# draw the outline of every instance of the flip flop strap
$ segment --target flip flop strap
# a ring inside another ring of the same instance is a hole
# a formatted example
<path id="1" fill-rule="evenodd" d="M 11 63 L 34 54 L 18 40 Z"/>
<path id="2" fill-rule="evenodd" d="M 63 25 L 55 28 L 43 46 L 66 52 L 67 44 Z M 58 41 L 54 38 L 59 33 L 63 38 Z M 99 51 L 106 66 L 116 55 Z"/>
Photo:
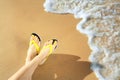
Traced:
<path id="1" fill-rule="evenodd" d="M 39 53 L 40 49 L 40 48 L 37 43 L 33 40 L 30 41 L 30 47 L 33 43 L 36 49 L 37 53 Z"/>
<path id="2" fill-rule="evenodd" d="M 43 49 L 49 48 L 50 49 L 48 57 L 53 51 L 53 45 L 46 45 L 48 46 L 44 46 Z"/>

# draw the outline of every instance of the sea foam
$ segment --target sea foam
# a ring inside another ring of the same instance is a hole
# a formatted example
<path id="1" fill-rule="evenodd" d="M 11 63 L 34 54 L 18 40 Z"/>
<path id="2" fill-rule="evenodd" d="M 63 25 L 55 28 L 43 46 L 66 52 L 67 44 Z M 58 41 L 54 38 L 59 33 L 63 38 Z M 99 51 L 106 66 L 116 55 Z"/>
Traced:
<path id="1" fill-rule="evenodd" d="M 45 11 L 55 13 L 63 14 L 68 13 L 73 14 L 75 18 L 82 18 L 82 20 L 78 24 L 76 28 L 76 29 L 82 33 L 86 34 L 88 37 L 88 43 L 92 51 L 90 56 L 89 59 L 90 60 L 92 64 L 91 68 L 95 73 L 99 80 L 120 80 L 120 1 L 118 0 L 46 0 L 44 4 L 45 10 Z"/>

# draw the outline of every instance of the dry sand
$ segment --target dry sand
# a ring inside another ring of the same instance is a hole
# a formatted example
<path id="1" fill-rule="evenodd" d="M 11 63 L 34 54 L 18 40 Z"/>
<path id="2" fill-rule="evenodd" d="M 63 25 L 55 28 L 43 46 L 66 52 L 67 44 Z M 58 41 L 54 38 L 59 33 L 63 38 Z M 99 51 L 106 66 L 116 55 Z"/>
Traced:
<path id="1" fill-rule="evenodd" d="M 31 33 L 34 32 L 38 33 L 42 38 L 42 46 L 46 40 L 53 38 L 57 38 L 59 41 L 59 46 L 55 52 L 50 56 L 48 60 L 43 66 L 39 66 L 36 70 L 33 76 L 33 80 L 84 80 L 98 80 L 90 68 L 90 63 L 88 59 L 89 56 L 91 51 L 87 43 L 87 37 L 84 35 L 78 32 L 75 27 L 80 20 L 76 20 L 73 16 L 68 14 L 64 15 L 61 15 L 49 13 L 45 12 L 43 6 L 44 0 L 0 0 L 0 80 L 6 80 L 20 68 L 24 64 L 30 36 Z"/>

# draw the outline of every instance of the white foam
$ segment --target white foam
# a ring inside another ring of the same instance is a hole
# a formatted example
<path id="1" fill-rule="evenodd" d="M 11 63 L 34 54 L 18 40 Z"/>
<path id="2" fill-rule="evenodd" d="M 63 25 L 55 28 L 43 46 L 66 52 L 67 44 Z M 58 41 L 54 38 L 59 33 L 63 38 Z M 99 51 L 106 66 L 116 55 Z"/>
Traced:
<path id="1" fill-rule="evenodd" d="M 88 37 L 88 43 L 92 51 L 90 56 L 89 59 L 92 63 L 91 69 L 94 71 L 99 80 L 120 80 L 120 76 L 119 78 L 120 72 L 120 16 L 120 1 L 117 2 L 117 0 L 46 0 L 44 4 L 45 10 L 45 11 L 49 12 L 62 14 L 67 13 L 73 14 L 75 18 L 82 18 L 82 20 L 78 24 L 76 28 L 76 29 L 82 33 L 86 34 Z"/>

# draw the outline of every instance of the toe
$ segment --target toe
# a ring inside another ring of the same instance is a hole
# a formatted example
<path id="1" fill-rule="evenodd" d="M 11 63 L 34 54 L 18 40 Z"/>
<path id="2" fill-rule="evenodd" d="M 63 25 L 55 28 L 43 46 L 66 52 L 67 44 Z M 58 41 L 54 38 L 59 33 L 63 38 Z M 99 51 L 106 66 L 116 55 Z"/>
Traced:
<path id="1" fill-rule="evenodd" d="M 35 36 L 35 41 L 38 45 L 40 42 L 37 36 Z"/>
<path id="2" fill-rule="evenodd" d="M 38 38 L 39 41 L 41 41 L 41 40 L 38 34 L 34 33 L 31 34 Z"/>
<path id="3" fill-rule="evenodd" d="M 33 40 L 40 46 L 41 39 L 40 38 L 36 33 L 32 33 L 31 40 Z"/>

